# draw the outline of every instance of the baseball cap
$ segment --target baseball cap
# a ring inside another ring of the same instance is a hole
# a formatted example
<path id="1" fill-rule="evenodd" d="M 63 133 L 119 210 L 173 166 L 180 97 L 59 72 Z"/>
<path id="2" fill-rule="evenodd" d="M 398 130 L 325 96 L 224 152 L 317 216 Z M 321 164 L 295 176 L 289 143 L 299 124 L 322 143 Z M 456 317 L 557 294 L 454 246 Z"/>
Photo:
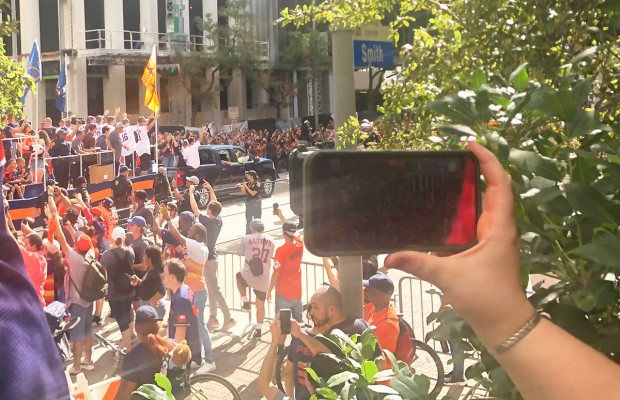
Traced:
<path id="1" fill-rule="evenodd" d="M 250 226 L 253 229 L 260 232 L 264 231 L 264 224 L 262 220 L 260 219 L 255 219 L 251 221 Z"/>
<path id="2" fill-rule="evenodd" d="M 148 305 L 144 305 L 139 307 L 136 311 L 135 317 L 135 321 L 137 324 L 142 323 L 149 323 L 158 321 L 162 321 L 161 320 L 158 315 L 156 309 Z"/>
<path id="3" fill-rule="evenodd" d="M 116 243 L 117 239 L 122 239 L 123 243 L 124 242 L 126 237 L 126 233 L 124 229 L 121 227 L 115 227 L 112 232 L 111 235 L 112 238 Z"/>
<path id="4" fill-rule="evenodd" d="M 135 225 L 141 227 L 146 227 L 146 221 L 143 217 L 139 216 L 134 216 L 127 221 L 128 224 Z"/>
<path id="5" fill-rule="evenodd" d="M 363 287 L 373 288 L 387 294 L 392 294 L 394 291 L 394 284 L 392 280 L 386 275 L 381 273 L 377 273 L 369 278 L 368 280 L 363 280 Z"/>
<path id="6" fill-rule="evenodd" d="M 198 180 L 200 179 L 195 176 L 191 176 L 187 178 L 187 181 L 192 183 L 196 185 L 198 185 L 200 181 Z"/>
<path id="7" fill-rule="evenodd" d="M 105 208 L 110 209 L 113 207 L 114 207 L 114 202 L 111 198 L 107 197 L 102 200 L 102 204 Z"/>
<path id="8" fill-rule="evenodd" d="M 179 216 L 180 221 L 184 221 L 184 223 L 191 224 L 193 224 L 195 221 L 194 215 L 192 212 L 188 211 L 183 211 Z"/>
<path id="9" fill-rule="evenodd" d="M 120 165 L 119 170 L 118 172 L 121 173 L 128 172 L 129 170 L 129 169 L 126 165 L 122 164 L 124 165 Z"/>
<path id="10" fill-rule="evenodd" d="M 143 116 L 139 116 L 137 120 L 139 122 L 145 122 L 148 120 Z"/>
<path id="11" fill-rule="evenodd" d="M 285 222 L 283 225 L 283 231 L 288 235 L 293 236 L 296 234 L 297 230 L 297 226 L 295 223 L 289 222 Z"/>
<path id="12" fill-rule="evenodd" d="M 162 174 L 166 173 L 166 168 L 162 166 L 161 165 L 158 169 L 158 173 Z"/>
<path id="13" fill-rule="evenodd" d="M 246 171 L 246 173 L 247 174 L 251 175 L 254 179 L 258 179 L 258 175 L 256 171 L 254 170 L 250 170 Z"/>
<path id="14" fill-rule="evenodd" d="M 124 126 L 122 122 L 118 122 L 115 124 L 115 128 L 124 128 Z"/>
<path id="15" fill-rule="evenodd" d="M 47 252 L 51 254 L 55 254 L 59 252 L 60 250 L 60 245 L 58 241 L 54 239 L 51 243 L 46 237 L 42 242 L 43 246 L 47 249 Z"/>
<path id="16" fill-rule="evenodd" d="M 77 239 L 77 240 L 75 244 L 75 249 L 80 252 L 86 252 L 92 249 L 93 247 L 92 241 L 90 237 L 88 235 L 84 234 Z"/>

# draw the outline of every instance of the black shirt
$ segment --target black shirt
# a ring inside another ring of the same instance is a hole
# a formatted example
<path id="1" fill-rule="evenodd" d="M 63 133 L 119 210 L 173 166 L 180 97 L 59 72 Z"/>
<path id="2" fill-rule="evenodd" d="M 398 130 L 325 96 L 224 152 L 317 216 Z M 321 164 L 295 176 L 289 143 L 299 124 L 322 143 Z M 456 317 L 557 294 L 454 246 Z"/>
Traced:
<path id="1" fill-rule="evenodd" d="M 247 190 L 246 193 L 246 200 L 249 200 L 260 199 L 260 182 L 256 180 L 251 183 L 249 181 L 245 181 L 247 182 L 247 187 L 251 190 L 256 192 L 255 195 L 251 195 Z"/>
<path id="2" fill-rule="evenodd" d="M 146 273 L 142 279 L 142 283 L 137 287 L 137 293 L 141 300 L 146 301 L 150 300 L 155 294 L 160 293 L 165 296 L 165 288 L 163 282 L 162 276 L 163 268 L 154 266 L 153 266 L 147 270 Z"/>
<path id="3" fill-rule="evenodd" d="M 148 227 L 150 227 L 153 223 L 154 218 L 153 214 L 151 210 L 142 205 L 136 209 L 132 216 L 140 216 L 144 218 Z"/>
<path id="4" fill-rule="evenodd" d="M 72 154 L 71 143 L 65 140 L 61 141 L 59 140 L 55 140 L 52 147 L 49 150 L 49 154 L 51 157 L 68 156 Z M 52 160 L 52 163 L 60 163 L 58 162 L 68 163 L 72 161 L 71 158 L 65 158 L 63 159 L 56 159 Z"/>
<path id="5" fill-rule="evenodd" d="M 218 216 L 212 219 L 204 215 L 200 215 L 199 222 L 206 228 L 207 232 L 207 244 L 209 252 L 208 257 L 209 260 L 217 260 L 217 254 L 216 243 L 223 225 L 222 219 Z"/>
<path id="6" fill-rule="evenodd" d="M 157 355 L 150 351 L 144 343 L 138 343 L 124 358 L 120 370 L 120 376 L 125 380 L 136 383 L 138 387 L 144 384 L 153 383 L 155 374 L 161 371 L 163 361 L 162 357 Z"/>
<path id="7" fill-rule="evenodd" d="M 113 197 L 116 199 L 122 198 L 126 198 L 130 196 L 132 192 L 132 184 L 130 180 L 126 177 L 122 175 L 115 177 L 112 187 Z"/>

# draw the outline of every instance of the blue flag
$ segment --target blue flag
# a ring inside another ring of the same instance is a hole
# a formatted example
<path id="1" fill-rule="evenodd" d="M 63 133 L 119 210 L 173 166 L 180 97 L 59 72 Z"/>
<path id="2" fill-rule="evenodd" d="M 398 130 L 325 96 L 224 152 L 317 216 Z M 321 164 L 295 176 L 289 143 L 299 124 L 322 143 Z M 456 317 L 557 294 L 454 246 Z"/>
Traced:
<path id="1" fill-rule="evenodd" d="M 40 82 L 42 78 L 42 69 L 40 53 L 38 45 L 35 39 L 31 52 L 28 63 L 26 74 L 33 78 L 36 83 Z M 20 100 L 23 105 L 29 90 L 27 86 L 24 90 L 23 95 Z"/>
<path id="2" fill-rule="evenodd" d="M 56 96 L 55 105 L 57 109 L 61 112 L 67 112 L 66 97 L 66 65 L 63 57 L 61 60 L 60 72 L 56 86 Z"/>

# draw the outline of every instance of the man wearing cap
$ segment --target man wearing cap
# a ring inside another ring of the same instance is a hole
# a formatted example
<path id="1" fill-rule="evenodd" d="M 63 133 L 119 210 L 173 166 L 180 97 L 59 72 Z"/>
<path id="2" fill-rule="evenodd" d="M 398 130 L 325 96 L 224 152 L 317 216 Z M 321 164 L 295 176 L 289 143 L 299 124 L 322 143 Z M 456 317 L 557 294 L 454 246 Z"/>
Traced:
<path id="1" fill-rule="evenodd" d="M 398 336 L 400 331 L 399 327 L 398 316 L 390 300 L 394 291 L 394 285 L 392 280 L 386 274 L 378 273 L 363 281 L 363 285 L 365 288 L 365 297 L 367 301 L 364 307 L 364 318 L 369 324 L 376 327 L 375 332 L 379 345 L 390 352 L 395 353 Z"/>
<path id="2" fill-rule="evenodd" d="M 194 305 L 197 310 L 197 320 L 201 343 L 204 350 L 204 363 L 198 371 L 198 373 L 206 373 L 215 369 L 215 362 L 212 349 L 211 341 L 204 317 L 204 313 L 208 294 L 207 288 L 204 276 L 204 267 L 207 260 L 208 248 L 206 244 L 207 240 L 207 231 L 205 227 L 198 223 L 193 224 L 186 235 L 182 235 L 174 225 L 170 224 L 170 234 L 179 245 L 184 247 L 186 255 L 182 261 L 186 268 L 187 274 L 184 283 L 191 289 L 194 294 Z M 161 214 L 166 221 L 170 222 L 170 217 L 167 208 L 161 208 Z M 162 237 L 167 236 L 164 233 Z"/>
<path id="3" fill-rule="evenodd" d="M 267 294 L 267 300 L 271 303 L 271 294 L 274 286 L 276 290 L 275 305 L 276 314 L 282 309 L 290 309 L 293 318 L 299 322 L 302 322 L 302 305 L 301 298 L 302 294 L 301 277 L 301 264 L 304 247 L 302 240 L 296 236 L 297 227 L 295 223 L 284 221 L 282 231 L 285 243 L 276 249 L 274 259 L 273 272 Z"/>
<path id="4" fill-rule="evenodd" d="M 191 211 L 191 205 L 189 199 L 190 194 L 188 189 L 193 185 L 198 185 L 200 182 L 199 178 L 195 176 L 191 176 L 186 179 L 186 188 L 180 191 L 175 187 L 173 191 L 174 196 L 178 202 L 178 212 Z M 197 202 L 199 200 L 198 195 L 194 193 Z"/>
<path id="5" fill-rule="evenodd" d="M 93 370 L 94 366 L 92 359 L 92 347 L 93 343 L 92 326 L 93 302 L 82 299 L 80 293 L 87 267 L 88 260 L 94 257 L 93 245 L 89 236 L 85 234 L 81 235 L 77 240 L 74 248 L 69 247 L 62 229 L 55 229 L 55 235 L 65 256 L 65 261 L 67 268 L 64 285 L 66 297 L 66 304 L 72 317 L 80 317 L 80 322 L 71 331 L 71 340 L 73 347 L 74 362 L 68 373 L 72 375 L 77 375 L 83 370 Z M 56 224 L 61 225 L 60 218 L 55 215 L 56 209 L 54 202 L 50 202 L 50 218 L 57 218 Z"/>
<path id="6" fill-rule="evenodd" d="M 137 121 L 137 125 L 135 127 L 136 145 L 136 153 L 139 158 L 140 156 L 140 170 L 142 174 L 148 173 L 151 165 L 151 144 L 149 138 L 148 131 L 154 126 L 158 116 L 156 114 L 150 124 L 144 116 L 140 116 Z"/>
<path id="7" fill-rule="evenodd" d="M 128 218 L 131 212 L 131 204 L 132 206 L 131 198 L 133 190 L 132 183 L 129 178 L 129 168 L 124 165 L 120 165 L 119 170 L 118 168 L 119 173 L 112 183 L 112 190 L 114 203 L 116 207 L 119 219 L 119 223 Z"/>
<path id="8" fill-rule="evenodd" d="M 275 244 L 272 237 L 264 234 L 264 225 L 261 220 L 255 219 L 250 224 L 250 233 L 242 237 L 237 253 L 245 256 L 245 261 L 241 271 L 236 274 L 237 287 L 242 297 L 242 308 L 247 311 L 250 311 L 250 304 L 247 295 L 247 290 L 249 286 L 254 292 L 256 296 L 256 302 L 257 323 L 255 326 L 254 337 L 260 338 L 262 325 L 265 314 L 265 301 L 269 287 L 269 278 L 271 267 L 271 260 L 274 254 Z M 259 259 L 262 263 L 262 273 L 258 275 L 251 271 L 249 262 L 254 258 Z"/>
<path id="9" fill-rule="evenodd" d="M 194 169 L 198 168 L 200 165 L 199 149 L 200 143 L 195 140 L 193 136 L 190 136 L 188 140 L 188 146 L 182 151 L 182 155 L 184 159 L 186 164 L 190 167 Z"/>
<path id="10" fill-rule="evenodd" d="M 172 193 L 169 181 L 166 174 L 166 168 L 162 166 L 158 167 L 158 172 L 154 180 L 153 187 L 155 194 L 155 201 L 160 202 L 170 200 Z"/>
<path id="11" fill-rule="evenodd" d="M 127 230 L 130 234 L 125 241 L 127 245 L 131 246 L 134 251 L 135 256 L 134 267 L 137 271 L 146 271 L 146 268 L 142 265 L 143 263 L 144 252 L 147 247 L 153 244 L 146 236 L 146 230 L 147 224 L 145 219 L 141 216 L 134 216 L 127 221 Z"/>
<path id="12" fill-rule="evenodd" d="M 135 134 L 135 126 L 131 126 L 129 119 L 125 119 L 120 123 L 124 126 L 120 136 L 122 144 L 122 148 L 121 153 L 124 158 L 124 164 L 127 165 L 130 170 L 135 170 L 135 164 L 134 166 L 135 156 L 135 151 L 137 146 Z"/>
<path id="13" fill-rule="evenodd" d="M 66 139 L 67 132 L 63 129 L 59 129 L 56 134 L 56 138 L 48 152 L 52 158 L 52 165 L 55 179 L 58 181 L 59 186 L 66 189 L 68 186 L 70 178 L 71 157 L 66 157 L 74 154 L 70 143 Z M 54 158 L 56 157 L 64 157 L 62 158 Z"/>
<path id="14" fill-rule="evenodd" d="M 199 210 L 194 194 L 195 186 L 190 187 L 190 203 L 194 214 L 207 231 L 208 258 L 205 267 L 204 274 L 208 290 L 209 299 L 210 315 L 207 325 L 209 330 L 214 330 L 220 328 L 221 331 L 226 331 L 237 323 L 231 316 L 226 300 L 221 291 L 218 284 L 218 264 L 216 243 L 222 228 L 223 223 L 220 215 L 222 208 L 221 203 L 217 201 L 215 192 L 209 183 L 205 182 L 202 186 L 210 192 L 210 201 L 206 210 L 206 215 Z M 224 323 L 220 326 L 217 317 L 217 311 L 218 305 L 222 310 Z"/>

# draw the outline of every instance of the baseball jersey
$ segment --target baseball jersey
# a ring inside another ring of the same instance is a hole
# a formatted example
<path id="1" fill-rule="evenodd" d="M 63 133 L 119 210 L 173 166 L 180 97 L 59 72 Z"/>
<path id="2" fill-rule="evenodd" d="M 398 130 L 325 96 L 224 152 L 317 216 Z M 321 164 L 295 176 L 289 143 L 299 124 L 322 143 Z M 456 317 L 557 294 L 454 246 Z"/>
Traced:
<path id="1" fill-rule="evenodd" d="M 147 126 L 134 126 L 135 130 L 136 144 L 137 144 L 136 148 L 136 152 L 138 155 L 149 154 L 150 152 L 150 142 L 149 137 L 147 131 Z"/>
<path id="2" fill-rule="evenodd" d="M 271 236 L 263 234 L 256 233 L 246 235 L 242 238 L 238 250 L 238 254 L 242 255 L 246 258 L 244 264 L 241 270 L 241 274 L 250 287 L 259 291 L 267 292 L 269 285 L 271 262 L 274 254 L 275 246 L 274 240 Z M 247 262 L 255 256 L 259 256 L 263 262 L 263 274 L 258 276 L 253 275 Z"/>
<path id="3" fill-rule="evenodd" d="M 136 126 L 128 126 L 130 127 L 125 127 L 123 131 L 120 135 L 122 144 L 123 145 L 121 153 L 122 156 L 127 156 L 132 155 L 135 151 L 137 146 L 134 133 Z"/>

